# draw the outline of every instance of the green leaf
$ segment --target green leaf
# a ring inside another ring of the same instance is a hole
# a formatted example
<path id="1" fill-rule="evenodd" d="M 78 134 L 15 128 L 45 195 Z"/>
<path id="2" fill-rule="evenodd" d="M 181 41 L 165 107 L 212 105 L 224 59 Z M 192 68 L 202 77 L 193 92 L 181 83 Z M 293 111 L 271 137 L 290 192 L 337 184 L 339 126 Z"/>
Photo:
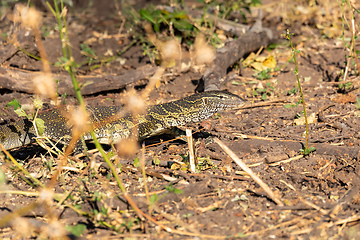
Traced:
<path id="1" fill-rule="evenodd" d="M 101 208 L 101 213 L 105 215 L 107 215 L 108 211 L 108 209 L 103 206 Z"/>
<path id="2" fill-rule="evenodd" d="M 27 117 L 27 115 L 23 109 L 19 108 L 20 109 L 16 109 L 15 112 L 19 117 Z"/>
<path id="3" fill-rule="evenodd" d="M 296 106 L 292 104 L 291 104 L 287 104 L 283 106 L 286 108 L 291 108 Z"/>
<path id="4" fill-rule="evenodd" d="M 7 180 L 6 179 L 5 173 L 0 169 L 0 186 L 6 183 Z"/>
<path id="5" fill-rule="evenodd" d="M 110 173 L 108 173 L 106 177 L 108 181 L 109 180 L 112 178 L 112 174 Z"/>
<path id="6" fill-rule="evenodd" d="M 359 10 L 354 7 L 353 8 L 356 12 L 360 14 L 360 10 Z"/>
<path id="7" fill-rule="evenodd" d="M 150 196 L 150 201 L 152 204 L 156 203 L 158 199 L 158 195 L 156 194 L 154 194 Z"/>
<path id="8" fill-rule="evenodd" d="M 97 200 L 101 200 L 101 195 L 99 191 L 95 191 L 93 195 L 96 199 Z"/>
<path id="9" fill-rule="evenodd" d="M 189 31 L 193 30 L 193 26 L 194 27 L 191 23 L 187 22 L 189 21 L 183 20 L 182 19 L 174 22 L 174 27 L 180 31 L 182 31 L 189 30 Z"/>
<path id="10" fill-rule="evenodd" d="M 115 156 L 115 155 L 114 151 L 109 151 L 106 155 L 109 159 Z"/>
<path id="11" fill-rule="evenodd" d="M 176 193 L 174 194 L 179 194 L 183 193 L 183 191 L 179 189 L 177 189 L 177 188 L 172 186 L 172 184 L 168 185 L 170 186 L 165 186 L 165 189 L 169 192 Z"/>
<path id="12" fill-rule="evenodd" d="M 268 51 L 273 50 L 280 44 L 272 43 L 268 45 L 266 49 L 267 49 Z"/>
<path id="13" fill-rule="evenodd" d="M 130 229 L 133 225 L 133 221 L 131 220 L 127 221 L 124 221 L 126 222 L 121 224 L 121 225 L 127 227 L 125 228 Z"/>
<path id="14" fill-rule="evenodd" d="M 145 9 L 141 9 L 139 12 L 141 17 L 146 20 L 152 23 L 153 24 L 155 24 L 155 20 L 151 14 L 150 13 L 150 12 Z"/>
<path id="15" fill-rule="evenodd" d="M 255 96 L 258 96 L 258 94 L 256 90 L 254 89 L 252 90 L 253 96 L 257 97 Z"/>
<path id="16" fill-rule="evenodd" d="M 158 22 L 154 24 L 154 30 L 155 32 L 159 32 L 160 30 L 160 22 L 159 24 Z"/>
<path id="17" fill-rule="evenodd" d="M 262 5 L 262 2 L 259 0 L 251 0 L 251 4 L 254 5 Z"/>
<path id="18" fill-rule="evenodd" d="M 355 105 L 357 109 L 360 109 L 360 99 L 358 96 L 356 99 L 357 103 Z"/>
<path id="19" fill-rule="evenodd" d="M 289 95 L 294 94 L 298 92 L 298 89 L 295 87 L 289 91 L 288 92 L 287 94 Z"/>
<path id="20" fill-rule="evenodd" d="M 21 108 L 21 105 L 17 99 L 14 99 L 6 105 L 9 107 L 12 106 L 14 107 L 14 110 L 18 110 L 16 109 Z"/>
<path id="21" fill-rule="evenodd" d="M 305 150 L 304 149 L 300 149 L 300 152 L 305 156 L 309 155 L 310 153 L 315 151 L 317 149 L 315 147 L 311 147 Z"/>
<path id="22" fill-rule="evenodd" d="M 316 148 L 315 147 L 311 147 L 307 150 L 309 150 L 309 153 L 316 151 Z"/>
<path id="23" fill-rule="evenodd" d="M 87 58 L 95 58 L 96 56 L 96 54 L 94 50 L 90 48 L 87 44 L 81 44 L 81 50 L 88 55 Z"/>
<path id="24" fill-rule="evenodd" d="M 71 226 L 67 225 L 66 224 L 65 229 L 77 237 L 79 237 L 83 234 L 86 229 L 86 225 L 82 224 L 78 224 L 74 226 Z"/>
<path id="25" fill-rule="evenodd" d="M 163 17 L 162 11 L 158 9 L 159 10 L 156 10 L 151 13 L 153 18 L 156 20 L 154 21 L 160 21 L 161 17 L 162 19 Z"/>
<path id="26" fill-rule="evenodd" d="M 153 162 L 155 165 L 159 165 L 161 161 L 160 159 L 155 156 L 154 157 Z"/>
<path id="27" fill-rule="evenodd" d="M 135 166 L 133 167 L 139 167 L 140 165 L 139 158 L 135 158 L 134 161 L 133 165 Z"/>
<path id="28" fill-rule="evenodd" d="M 248 236 L 247 235 L 243 233 L 240 232 L 235 235 L 238 237 L 244 238 Z"/>
<path id="29" fill-rule="evenodd" d="M 243 84 L 239 81 L 238 81 L 235 80 L 230 83 L 233 85 L 241 85 Z"/>
<path id="30" fill-rule="evenodd" d="M 35 124 L 38 131 L 38 133 L 41 137 L 42 136 L 44 132 L 46 127 L 44 123 L 45 123 L 44 120 L 43 120 L 40 118 L 36 118 L 35 120 Z"/>
<path id="31" fill-rule="evenodd" d="M 186 13 L 182 11 L 180 12 L 174 11 L 176 12 L 170 13 L 166 12 L 167 17 L 168 19 L 172 19 L 176 21 L 176 19 L 186 19 L 189 17 L 185 14 Z"/>
<path id="32" fill-rule="evenodd" d="M 82 209 L 82 205 L 80 204 L 76 204 L 75 203 L 74 208 L 79 210 Z"/>
<path id="33" fill-rule="evenodd" d="M 56 61 L 55 66 L 61 67 L 70 60 L 67 58 L 63 57 L 59 57 L 57 63 Z"/>
<path id="34" fill-rule="evenodd" d="M 267 98 L 267 94 L 265 93 L 263 93 L 261 98 L 262 100 L 266 100 Z"/>
<path id="35" fill-rule="evenodd" d="M 175 187 L 173 192 L 176 194 L 180 194 L 184 192 L 183 191 L 179 189 L 176 188 Z"/>

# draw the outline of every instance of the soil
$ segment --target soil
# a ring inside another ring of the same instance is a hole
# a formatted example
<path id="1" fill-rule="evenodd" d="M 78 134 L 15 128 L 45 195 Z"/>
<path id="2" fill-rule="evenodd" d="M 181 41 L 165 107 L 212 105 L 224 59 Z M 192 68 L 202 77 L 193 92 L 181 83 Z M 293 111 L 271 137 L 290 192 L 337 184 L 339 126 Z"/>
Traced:
<path id="1" fill-rule="evenodd" d="M 347 54 L 343 41 L 335 38 L 326 38 L 324 31 L 308 19 L 293 18 L 291 23 L 284 20 L 272 2 L 265 1 L 263 25 L 274 30 L 276 48 L 262 50 L 261 56 L 273 55 L 281 69 L 271 74 L 271 78 L 262 81 L 253 77 L 254 69 L 233 67 L 229 69 L 223 88 L 246 99 L 246 106 L 237 111 L 222 112 L 203 123 L 187 126 L 201 135 L 194 141 L 197 156 L 201 162 L 198 173 L 191 173 L 187 165 L 183 163 L 187 158 L 188 146 L 183 140 L 163 141 L 158 138 L 145 141 L 146 148 L 143 154 L 140 148 L 135 154 L 125 157 L 116 156 L 112 158 L 126 191 L 132 198 L 137 207 L 151 218 L 145 217 L 132 209 L 99 153 L 90 154 L 90 158 L 71 156 L 55 182 L 51 183 L 60 160 L 35 144 L 28 147 L 14 150 L 10 152 L 31 175 L 49 187 L 45 189 L 38 186 L 5 156 L 1 158 L 1 171 L 6 175 L 6 183 L 0 186 L 0 219 L 10 218 L 0 230 L 0 236 L 5 239 L 49 237 L 54 238 L 68 234 L 64 226 L 86 225 L 86 229 L 78 239 L 191 239 L 195 238 L 202 239 L 357 239 L 360 231 L 360 195 L 359 191 L 360 157 L 360 112 L 357 100 L 359 95 L 357 66 L 351 64 L 345 81 L 352 84 L 348 88 L 341 87 L 339 81 L 343 80 Z M 88 6 L 82 1 L 75 2 L 76 8 L 68 11 L 70 40 L 75 60 L 78 64 L 87 60 L 80 50 L 80 44 L 91 40 L 90 46 L 98 57 L 125 50 L 117 60 L 93 69 L 87 64 L 79 68 L 77 75 L 120 75 L 127 71 L 155 64 L 143 53 L 142 46 L 135 44 L 126 49 L 133 40 L 126 29 L 121 28 L 122 19 L 113 3 L 106 5 L 93 0 L 93 6 Z M 169 69 L 162 78 L 161 85 L 151 92 L 147 104 L 152 105 L 177 99 L 193 94 L 203 74 L 194 70 L 178 72 Z M 309 122 L 309 147 L 316 147 L 316 151 L 304 157 L 299 150 L 305 147 L 305 122 L 295 123 L 303 114 L 303 104 L 296 104 L 300 98 L 300 91 L 291 91 L 297 88 L 294 62 L 290 61 L 291 49 L 284 38 L 279 35 L 287 29 L 293 31 L 292 42 L 300 52 L 297 56 L 298 69 Z M 0 61 L 3 67 L 34 72 L 42 70 L 42 63 L 2 40 Z M 139 92 L 147 85 L 147 79 L 140 79 L 124 88 L 89 95 L 84 99 L 88 105 L 121 105 L 125 90 L 134 88 Z M 39 1 L 38 6 L 45 11 L 43 24 L 50 33 L 43 40 L 50 63 L 56 62 L 62 52 L 54 18 Z M 221 140 L 267 184 L 285 206 L 280 206 L 211 139 L 216 138 Z M 15 26 L 7 17 L 1 23 L 1 33 L 16 33 L 20 46 L 29 53 L 38 55 L 38 51 L 32 34 Z M 2 110 L 14 97 L 24 105 L 31 104 L 33 95 L 0 87 L 0 98 Z M 4 109 L 1 116 L 4 123 L 17 119 L 11 109 Z M 136 158 L 145 160 L 146 190 L 143 172 L 134 162 Z M 72 195 L 60 202 L 52 200 L 53 193 Z M 255 95 L 254 91 L 264 88 L 268 90 L 265 101 L 261 101 L 261 94 Z M 53 73 L 68 74 L 59 67 L 50 66 Z M 66 96 L 66 104 L 76 104 L 75 96 Z M 150 3 L 137 1 L 134 7 L 138 9 Z M 256 18 L 254 9 L 253 14 L 248 16 L 249 24 L 253 24 Z M 157 196 L 155 203 L 149 204 L 146 196 Z M 45 194 L 50 194 L 50 198 L 43 199 Z M 294 105 L 286 109 L 285 104 Z"/>

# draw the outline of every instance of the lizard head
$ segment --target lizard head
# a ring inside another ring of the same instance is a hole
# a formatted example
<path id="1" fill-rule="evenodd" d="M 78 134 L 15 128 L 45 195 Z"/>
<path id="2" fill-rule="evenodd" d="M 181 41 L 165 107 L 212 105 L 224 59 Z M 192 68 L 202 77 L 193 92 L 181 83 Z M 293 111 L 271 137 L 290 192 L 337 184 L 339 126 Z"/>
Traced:
<path id="1" fill-rule="evenodd" d="M 240 97 L 236 95 L 229 92 L 223 91 L 210 91 L 206 92 L 200 93 L 205 108 L 213 112 L 214 112 L 231 109 L 235 109 L 240 107 L 245 104 L 245 101 Z"/>

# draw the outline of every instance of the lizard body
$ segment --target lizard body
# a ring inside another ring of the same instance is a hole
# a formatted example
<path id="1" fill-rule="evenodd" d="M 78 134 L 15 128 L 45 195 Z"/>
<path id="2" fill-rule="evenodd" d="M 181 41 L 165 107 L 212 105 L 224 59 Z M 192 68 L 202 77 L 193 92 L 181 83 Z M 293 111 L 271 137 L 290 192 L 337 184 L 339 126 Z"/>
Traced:
<path id="1" fill-rule="evenodd" d="M 133 131 L 134 127 L 138 127 L 138 136 L 139 140 L 156 135 L 160 134 L 170 128 L 198 122 L 207 119 L 215 113 L 224 110 L 237 108 L 245 103 L 239 96 L 227 92 L 219 91 L 209 91 L 207 92 L 199 93 L 171 102 L 152 106 L 148 108 L 145 114 L 140 114 L 136 116 L 136 125 L 132 115 L 128 115 L 124 117 L 118 117 L 117 114 L 121 111 L 121 107 L 117 106 L 89 107 L 87 108 L 90 115 L 90 123 L 97 123 L 99 127 L 93 130 L 100 143 L 108 144 L 117 142 L 125 138 L 129 138 Z M 33 142 L 36 137 L 36 132 L 32 122 L 27 119 L 22 119 L 16 122 L 4 125 L 0 125 L 0 143 L 7 149 L 17 148 Z M 43 136 L 57 142 L 59 141 L 66 144 L 71 137 L 71 128 L 67 123 L 67 118 L 63 116 L 64 111 L 57 109 L 52 110 L 39 113 L 38 117 L 44 121 L 45 125 L 45 129 Z M 92 140 L 90 133 L 84 133 L 84 140 Z M 110 122 L 107 120 L 111 118 Z"/>

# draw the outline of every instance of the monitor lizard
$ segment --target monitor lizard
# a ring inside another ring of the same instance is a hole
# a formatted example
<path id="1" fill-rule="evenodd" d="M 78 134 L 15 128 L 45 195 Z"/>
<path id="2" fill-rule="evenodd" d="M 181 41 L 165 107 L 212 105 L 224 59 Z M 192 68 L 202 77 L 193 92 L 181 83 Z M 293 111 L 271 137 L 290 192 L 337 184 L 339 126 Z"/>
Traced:
<path id="1" fill-rule="evenodd" d="M 99 127 L 93 130 L 100 143 L 107 144 L 119 142 L 122 139 L 131 137 L 133 127 L 138 127 L 138 138 L 140 141 L 146 138 L 163 133 L 167 130 L 176 127 L 205 120 L 217 112 L 230 109 L 234 109 L 244 104 L 244 100 L 240 97 L 231 93 L 223 91 L 209 91 L 207 92 L 197 93 L 181 99 L 167 103 L 150 106 L 144 114 L 140 114 L 136 116 L 136 125 L 133 121 L 133 115 L 128 115 L 122 118 L 116 114 L 121 111 L 122 107 L 118 106 L 111 106 L 89 107 L 87 109 L 90 115 L 90 123 L 97 123 Z M 0 142 L 7 150 L 24 146 L 33 142 L 37 136 L 33 123 L 29 120 L 25 118 L 18 121 L 4 125 L 0 125 Z M 60 142 L 66 145 L 71 138 L 71 127 L 67 124 L 68 120 L 64 115 L 64 110 L 56 109 L 38 113 L 38 117 L 44 121 L 45 129 L 42 136 L 47 137 L 55 142 Z M 90 133 L 84 133 L 84 140 L 92 140 Z M 106 121 L 111 118 L 111 122 Z"/>

